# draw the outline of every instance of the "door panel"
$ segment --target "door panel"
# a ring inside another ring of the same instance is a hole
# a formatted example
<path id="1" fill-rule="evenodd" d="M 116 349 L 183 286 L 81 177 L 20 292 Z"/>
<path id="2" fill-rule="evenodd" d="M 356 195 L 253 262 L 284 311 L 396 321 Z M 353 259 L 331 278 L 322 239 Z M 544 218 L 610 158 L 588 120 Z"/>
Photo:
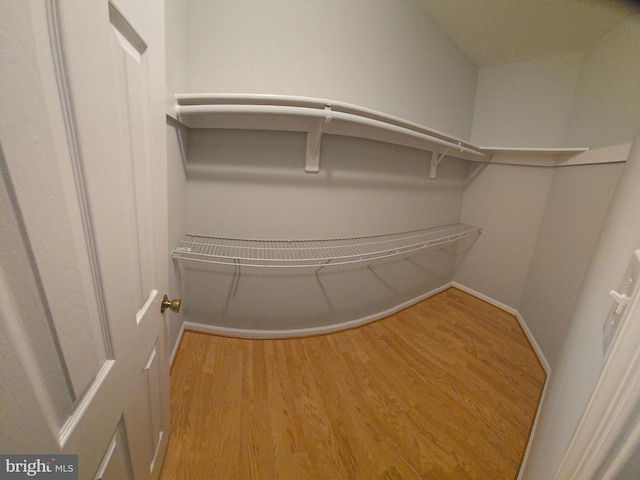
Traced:
<path id="1" fill-rule="evenodd" d="M 145 398 L 143 401 L 146 405 L 145 411 L 146 415 L 150 442 L 149 442 L 152 461 L 149 468 L 153 470 L 153 464 L 156 460 L 156 456 L 164 431 L 162 420 L 162 389 L 161 370 L 159 356 L 159 349 L 158 340 L 156 340 L 145 366 L 143 373 L 144 381 L 146 385 Z"/>
<path id="2" fill-rule="evenodd" d="M 163 415 L 163 404 L 166 400 L 163 395 L 163 382 L 162 375 L 163 367 L 161 362 L 159 339 L 151 347 L 146 363 L 134 387 L 135 391 L 125 413 L 125 423 L 127 435 L 131 441 L 133 465 L 136 478 L 146 475 L 158 468 L 157 462 L 168 433 L 166 431 L 169 425 Z"/>
<path id="3" fill-rule="evenodd" d="M 38 454 L 65 453 L 79 455 L 79 478 L 157 478 L 168 439 L 168 360 L 165 322 L 160 312 L 161 293 L 167 289 L 166 178 L 163 25 L 163 3 L 143 1 L 133 4 L 103 0 L 36 0 L 29 2 L 0 2 L 0 22 L 4 59 L 15 68 L 0 71 L 2 81 L 0 127 L 3 193 L 11 207 L 0 210 L 9 220 L 11 242 L 0 244 L 0 293 L 2 380 L 2 398 L 26 398 L 25 402 L 3 402 L 0 450 L 9 453 Z"/>
<path id="4" fill-rule="evenodd" d="M 124 422 L 120 420 L 118 427 L 111 440 L 96 474 L 93 480 L 133 480 L 133 473 L 131 467 L 131 462 L 124 432 Z"/>
<path id="5" fill-rule="evenodd" d="M 3 369 L 20 362 L 25 371 L 37 373 L 42 379 L 40 386 L 42 396 L 46 396 L 52 424 L 61 427 L 72 408 L 74 400 L 74 393 L 55 330 L 42 299 L 43 295 L 38 277 L 33 274 L 29 247 L 24 244 L 21 226 L 23 222 L 15 201 L 15 193 L 7 177 L 5 160 L 0 158 L 4 182 L 0 182 L 0 221 L 3 231 L 0 253 L 0 301 L 0 337 L 4 341 L 2 351 L 7 357 L 0 360 Z M 24 371 L 19 378 L 25 378 L 28 374 Z M 0 424 L 9 425 L 2 417 Z M 0 398 L 10 398 L 3 393 Z M 3 387 L 7 386 L 5 382 L 0 382 Z M 11 346 L 7 343 L 12 338 Z"/>
<path id="6" fill-rule="evenodd" d="M 147 46 L 144 40 L 128 22 L 112 3 L 109 3 L 109 16 L 113 34 L 111 45 L 116 78 L 115 83 L 118 88 L 114 101 L 119 111 L 121 143 L 124 149 L 120 154 L 127 163 L 127 175 L 131 182 L 131 192 L 133 196 L 130 203 L 133 208 L 128 219 L 131 224 L 131 244 L 135 246 L 133 262 L 136 268 L 136 275 L 139 281 L 135 284 L 137 296 L 140 306 L 146 301 L 150 292 L 154 274 L 153 267 L 154 252 L 152 239 L 153 229 L 151 212 L 152 208 L 152 201 L 150 179 L 148 173 L 151 169 L 148 124 L 148 99 L 150 94 L 149 87 Z"/>

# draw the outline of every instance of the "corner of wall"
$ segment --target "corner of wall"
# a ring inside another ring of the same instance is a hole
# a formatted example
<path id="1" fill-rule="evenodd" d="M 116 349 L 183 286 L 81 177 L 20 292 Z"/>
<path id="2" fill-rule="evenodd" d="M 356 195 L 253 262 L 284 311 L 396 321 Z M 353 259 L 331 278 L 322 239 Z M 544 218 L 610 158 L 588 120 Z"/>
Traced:
<path id="1" fill-rule="evenodd" d="M 572 104 L 571 113 L 563 140 L 563 145 L 569 146 L 584 145 L 593 148 L 623 144 L 632 141 L 640 125 L 640 91 L 637 87 L 640 82 L 640 13 L 628 18 L 595 42 L 587 49 Z"/>

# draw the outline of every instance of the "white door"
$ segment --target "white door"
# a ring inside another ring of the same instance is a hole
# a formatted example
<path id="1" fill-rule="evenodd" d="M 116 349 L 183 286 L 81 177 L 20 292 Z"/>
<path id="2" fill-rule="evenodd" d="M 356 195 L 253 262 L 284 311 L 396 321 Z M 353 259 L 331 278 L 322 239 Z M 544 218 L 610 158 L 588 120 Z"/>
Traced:
<path id="1" fill-rule="evenodd" d="M 169 388 L 166 322 L 160 312 L 161 298 L 167 287 L 167 229 L 164 88 L 163 2 L 156 0 L 0 0 L 1 93 L 0 132 L 1 145 L 0 238 L 0 454 L 40 455 L 55 466 L 55 455 L 78 454 L 79 479 L 157 479 L 169 435 Z"/>

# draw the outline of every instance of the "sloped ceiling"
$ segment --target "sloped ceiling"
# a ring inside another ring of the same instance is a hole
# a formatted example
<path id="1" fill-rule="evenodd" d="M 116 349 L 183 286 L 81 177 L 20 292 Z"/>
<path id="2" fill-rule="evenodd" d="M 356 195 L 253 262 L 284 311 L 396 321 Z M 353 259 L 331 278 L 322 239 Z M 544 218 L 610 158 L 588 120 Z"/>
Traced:
<path id="1" fill-rule="evenodd" d="M 610 0 L 418 0 L 441 28 L 478 67 L 493 66 L 583 50 L 590 43 L 601 37 L 625 18 L 639 11 L 638 2 Z"/>

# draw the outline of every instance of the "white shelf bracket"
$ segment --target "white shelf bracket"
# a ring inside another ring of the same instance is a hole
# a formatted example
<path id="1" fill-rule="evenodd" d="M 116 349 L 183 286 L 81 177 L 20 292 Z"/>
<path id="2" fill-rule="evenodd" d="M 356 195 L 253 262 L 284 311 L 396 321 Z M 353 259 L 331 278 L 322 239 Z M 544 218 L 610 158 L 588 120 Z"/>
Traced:
<path id="1" fill-rule="evenodd" d="M 448 153 L 449 149 L 444 152 L 440 156 L 437 151 L 432 151 L 429 178 L 432 179 L 436 179 L 437 175 L 437 166 Z"/>
<path id="2" fill-rule="evenodd" d="M 318 122 L 314 129 L 307 132 L 306 156 L 305 163 L 305 173 L 319 173 L 320 157 L 320 146 L 322 138 L 322 130 L 324 125 L 330 123 L 332 118 L 329 114 Z M 325 111 L 330 112 L 332 106 L 328 103 L 325 107 Z"/>

